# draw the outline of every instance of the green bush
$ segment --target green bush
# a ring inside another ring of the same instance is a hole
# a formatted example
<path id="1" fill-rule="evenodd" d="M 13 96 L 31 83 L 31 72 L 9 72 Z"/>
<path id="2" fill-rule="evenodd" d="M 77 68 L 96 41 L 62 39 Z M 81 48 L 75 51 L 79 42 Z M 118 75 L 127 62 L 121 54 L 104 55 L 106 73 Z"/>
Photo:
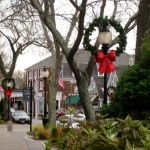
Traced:
<path id="1" fill-rule="evenodd" d="M 122 108 L 122 107 L 120 103 L 116 103 L 114 102 L 109 105 L 103 105 L 103 106 L 99 108 L 100 112 L 100 114 L 104 115 L 102 116 L 111 117 L 116 117 L 114 118 L 118 117 L 127 116 L 127 112 L 125 112 Z"/>
<path id="2" fill-rule="evenodd" d="M 46 128 L 45 128 L 42 126 L 35 126 L 34 125 L 32 134 L 34 139 L 42 139 L 42 140 L 50 138 L 50 129 Z"/>
<path id="3" fill-rule="evenodd" d="M 6 124 L 6 122 L 4 120 L 0 120 L 0 124 Z"/>
<path id="4" fill-rule="evenodd" d="M 150 83 L 150 70 L 146 70 L 142 68 L 139 67 L 139 65 L 136 65 L 131 67 L 123 73 L 118 83 L 118 85 L 116 91 L 115 98 L 114 100 L 122 105 L 123 109 L 127 110 L 128 111 L 133 110 L 144 111 L 149 110 L 150 102 L 150 89 L 149 91 Z"/>

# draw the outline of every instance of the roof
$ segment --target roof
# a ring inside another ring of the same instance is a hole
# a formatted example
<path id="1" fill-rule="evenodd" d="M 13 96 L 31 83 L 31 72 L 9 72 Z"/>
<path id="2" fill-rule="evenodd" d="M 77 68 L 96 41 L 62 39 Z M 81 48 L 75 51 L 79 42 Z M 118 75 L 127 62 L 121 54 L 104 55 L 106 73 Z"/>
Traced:
<path id="1" fill-rule="evenodd" d="M 81 66 L 83 70 L 84 69 L 89 60 L 89 59 L 91 55 L 92 54 L 88 51 L 84 51 L 86 50 L 79 49 L 75 55 L 75 58 L 78 63 L 79 65 L 80 63 L 80 68 Z M 52 56 L 50 56 L 45 59 L 25 69 L 25 70 L 29 70 L 36 69 L 44 68 L 44 66 L 48 68 L 48 67 L 52 66 L 53 62 L 52 61 Z M 120 55 L 120 56 L 116 58 L 116 61 L 114 62 L 115 66 L 126 65 L 130 64 L 129 63 L 129 59 L 132 57 L 133 59 L 133 55 L 128 54 L 125 52 L 121 54 Z M 70 68 L 64 55 L 62 62 L 63 66 L 68 67 Z"/>
<path id="2" fill-rule="evenodd" d="M 48 57 L 45 59 L 35 64 L 34 64 L 31 66 L 25 69 L 26 70 L 39 69 L 39 68 L 50 67 L 52 63 L 52 60 L 50 55 L 49 57 Z"/>
<path id="3" fill-rule="evenodd" d="M 129 61 L 131 58 L 134 59 L 134 55 L 129 54 L 125 52 L 119 55 L 121 56 L 117 57 L 116 56 L 116 61 L 114 62 L 115 66 L 122 66 L 127 65 L 125 66 L 129 65 Z"/>
<path id="4" fill-rule="evenodd" d="M 76 52 L 75 57 L 76 61 L 80 63 L 81 64 L 87 64 L 87 63 L 89 60 L 91 53 L 88 51 L 84 51 L 86 50 L 79 49 L 77 53 Z M 53 62 L 52 61 L 52 56 L 50 56 L 45 59 L 35 64 L 34 64 L 31 66 L 25 69 L 25 70 L 29 70 L 43 68 L 45 67 L 43 66 L 48 67 L 52 66 Z M 64 55 L 62 62 L 62 64 L 68 64 L 66 59 Z"/>

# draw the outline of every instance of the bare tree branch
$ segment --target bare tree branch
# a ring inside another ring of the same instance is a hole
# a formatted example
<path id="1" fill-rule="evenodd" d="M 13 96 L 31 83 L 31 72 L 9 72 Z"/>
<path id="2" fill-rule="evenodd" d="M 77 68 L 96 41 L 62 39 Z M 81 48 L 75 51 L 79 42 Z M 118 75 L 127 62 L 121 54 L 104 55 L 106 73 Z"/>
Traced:
<path id="1" fill-rule="evenodd" d="M 66 56 L 70 59 L 68 60 L 73 60 L 73 56 L 74 56 L 79 46 L 83 36 L 84 26 L 84 21 L 86 10 L 86 6 L 87 0 L 83 0 L 85 1 L 82 1 L 81 5 L 82 11 L 81 9 L 79 17 L 79 21 L 78 30 L 79 28 L 78 32 L 77 37 L 73 46 L 68 56 Z"/>
<path id="2" fill-rule="evenodd" d="M 70 25 L 65 41 L 66 39 L 66 43 L 68 43 L 71 36 L 74 28 L 75 28 L 75 25 L 78 19 L 77 15 L 79 11 L 77 10 L 76 10 L 71 20 L 72 22 L 71 21 Z"/>
<path id="3" fill-rule="evenodd" d="M 102 3 L 100 11 L 100 17 L 104 17 L 104 11 L 106 4 L 106 0 L 102 0 Z"/>
<path id="4" fill-rule="evenodd" d="M 126 33 L 129 27 L 132 23 L 133 22 L 135 21 L 138 15 L 138 12 L 137 12 L 129 19 L 124 28 L 124 29 Z"/>
<path id="5" fill-rule="evenodd" d="M 113 0 L 114 4 L 114 7 L 112 15 L 110 18 L 110 19 L 114 20 L 116 16 L 117 10 L 118 6 L 117 8 L 118 0 Z"/>
<path id="6" fill-rule="evenodd" d="M 72 4 L 77 10 L 81 11 L 82 8 L 80 8 L 82 7 L 77 5 L 77 0 L 75 3 L 73 0 L 69 0 Z"/>

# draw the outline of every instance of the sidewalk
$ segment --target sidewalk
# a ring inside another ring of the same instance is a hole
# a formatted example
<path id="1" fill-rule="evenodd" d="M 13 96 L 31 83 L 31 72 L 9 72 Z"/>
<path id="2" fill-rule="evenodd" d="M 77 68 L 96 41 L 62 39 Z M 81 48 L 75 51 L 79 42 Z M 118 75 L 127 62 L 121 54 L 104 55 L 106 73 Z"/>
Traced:
<path id="1" fill-rule="evenodd" d="M 12 128 L 12 132 L 8 132 L 7 129 L 7 125 L 0 125 L 0 150 L 44 150 L 44 145 L 42 144 L 46 141 L 37 140 L 34 140 L 28 137 L 30 136 L 26 135 L 26 132 L 29 131 L 30 128 L 29 125 L 15 124 L 13 124 Z"/>

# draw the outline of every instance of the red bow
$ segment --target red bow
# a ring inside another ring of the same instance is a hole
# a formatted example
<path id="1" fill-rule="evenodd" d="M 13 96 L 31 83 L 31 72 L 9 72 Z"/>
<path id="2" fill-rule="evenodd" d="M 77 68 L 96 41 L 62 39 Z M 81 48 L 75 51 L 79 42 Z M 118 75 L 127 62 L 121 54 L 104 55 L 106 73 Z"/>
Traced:
<path id="1" fill-rule="evenodd" d="M 10 97 L 12 93 L 12 91 L 13 90 L 9 89 L 7 90 L 6 91 L 6 96 Z"/>
<path id="2" fill-rule="evenodd" d="M 116 54 L 114 50 L 111 51 L 111 52 L 106 55 L 101 52 L 97 52 L 97 55 L 96 62 L 100 63 L 98 71 L 101 73 L 109 73 L 115 71 L 113 70 L 117 70 L 116 69 L 113 63 L 112 62 L 116 60 Z"/>

